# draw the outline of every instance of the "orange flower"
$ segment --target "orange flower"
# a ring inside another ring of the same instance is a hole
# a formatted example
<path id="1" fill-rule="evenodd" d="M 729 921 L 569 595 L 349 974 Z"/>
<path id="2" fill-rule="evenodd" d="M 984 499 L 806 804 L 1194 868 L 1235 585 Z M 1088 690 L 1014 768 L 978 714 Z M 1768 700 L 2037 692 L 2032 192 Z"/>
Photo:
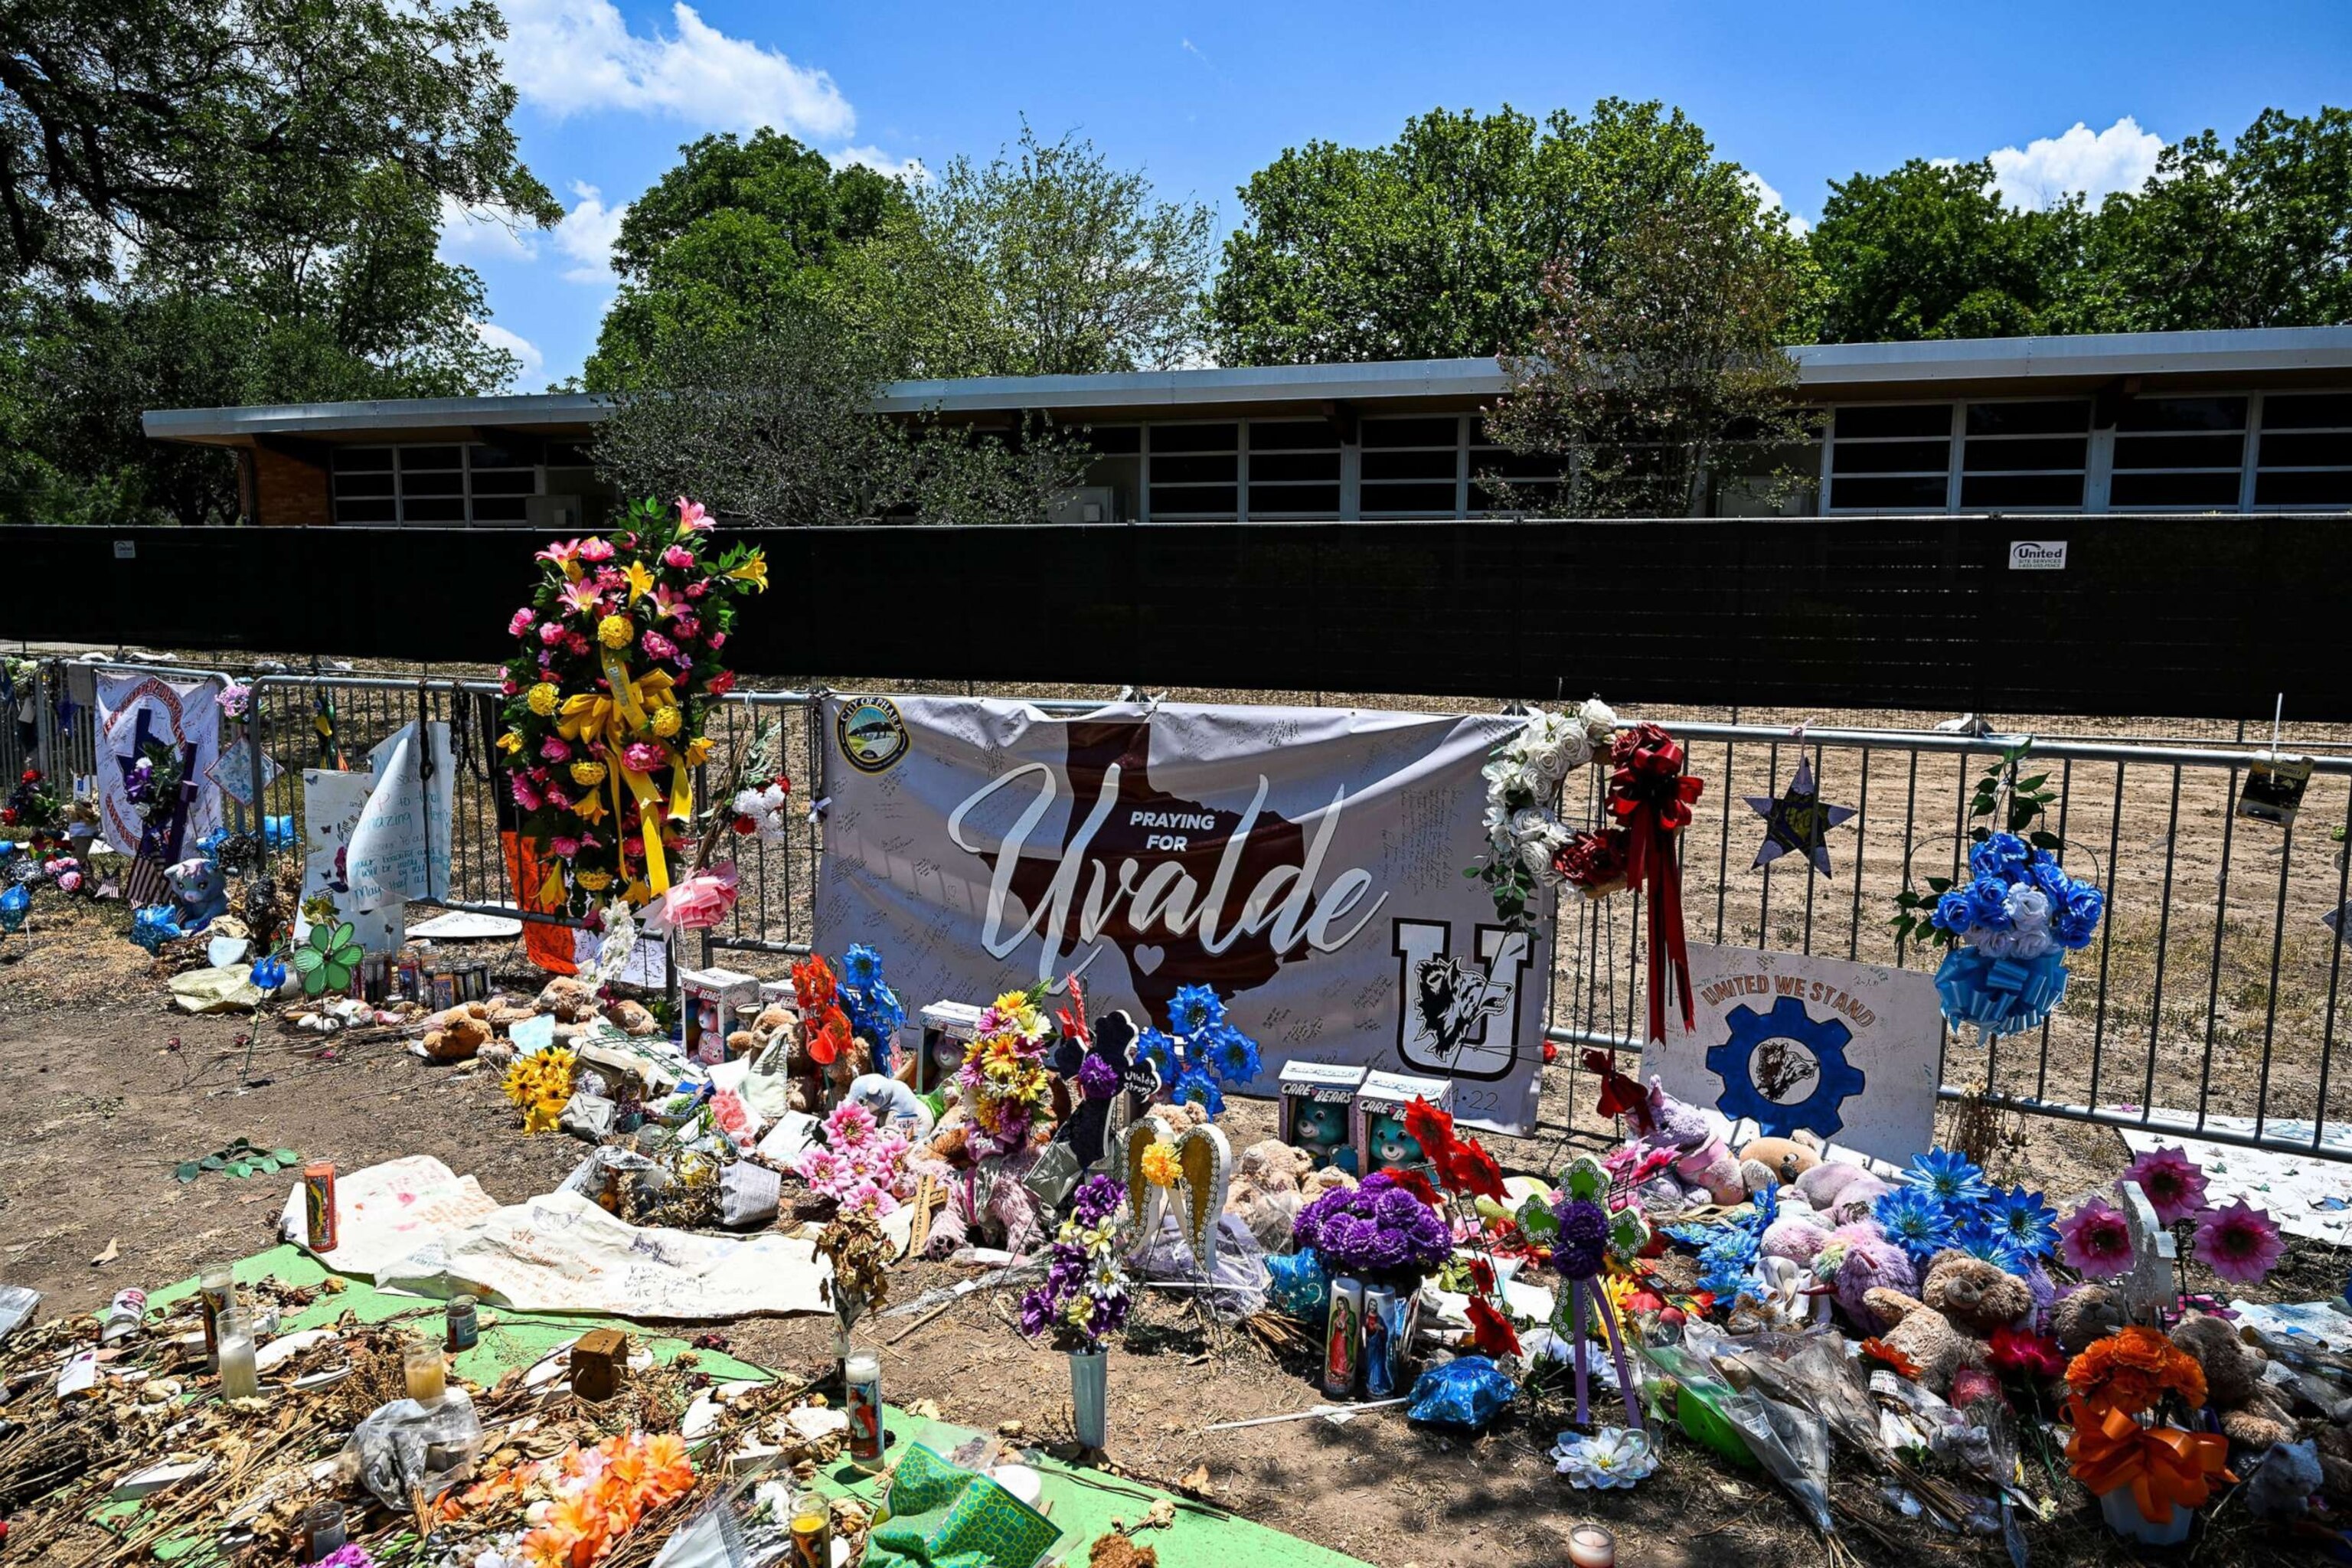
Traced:
<path id="1" fill-rule="evenodd" d="M 667 1501 L 691 1489 L 696 1477 L 682 1436 L 673 1433 L 652 1434 L 645 1439 L 646 1455 L 656 1486 L 667 1494 L 662 1500 Z"/>
<path id="2" fill-rule="evenodd" d="M 1913 1359 L 1874 1336 L 1862 1341 L 1860 1348 L 1864 1357 L 1875 1360 L 1887 1366 L 1907 1380 L 1917 1380 L 1921 1370 Z"/>
<path id="3" fill-rule="evenodd" d="M 2132 1415 L 2148 1409 L 2167 1392 L 2178 1394 L 2191 1408 L 2202 1406 L 2207 1399 L 2206 1379 L 2199 1363 L 2154 1328 L 2133 1324 L 2091 1344 L 2070 1363 L 2066 1373 L 2067 1385 L 2090 1407 L 2117 1409 Z"/>

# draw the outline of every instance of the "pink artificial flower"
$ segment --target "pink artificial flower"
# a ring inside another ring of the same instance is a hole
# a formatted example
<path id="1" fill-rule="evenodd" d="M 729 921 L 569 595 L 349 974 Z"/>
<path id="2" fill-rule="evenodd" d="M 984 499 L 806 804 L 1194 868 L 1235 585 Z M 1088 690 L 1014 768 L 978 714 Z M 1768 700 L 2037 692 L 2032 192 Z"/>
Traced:
<path id="1" fill-rule="evenodd" d="M 591 652 L 592 645 L 584 634 L 574 630 L 564 633 L 564 644 L 568 651 L 575 657 L 585 657 Z"/>
<path id="2" fill-rule="evenodd" d="M 548 762 L 562 763 L 569 760 L 572 752 L 569 743 L 560 736 L 551 734 L 542 743 L 539 754 Z"/>
<path id="3" fill-rule="evenodd" d="M 682 643 L 691 640 L 700 634 L 700 623 L 698 616 L 688 614 L 679 615 L 672 635 Z"/>
<path id="4" fill-rule="evenodd" d="M 842 1159 L 828 1149 L 819 1148 L 807 1151 L 794 1158 L 793 1171 L 813 1187 L 822 1191 L 838 1180 L 844 1167 Z"/>
<path id="5" fill-rule="evenodd" d="M 680 496 L 678 501 L 680 532 L 693 532 L 709 531 L 715 526 L 701 504 Z"/>
<path id="6" fill-rule="evenodd" d="M 572 804 L 571 797 L 556 786 L 550 784 L 544 788 L 544 797 L 548 805 L 557 809 L 568 809 Z"/>
<path id="7" fill-rule="evenodd" d="M 510 637 L 519 637 L 534 623 L 536 616 L 531 609 L 526 607 L 518 609 L 510 619 L 508 630 Z"/>
<path id="8" fill-rule="evenodd" d="M 500 681 L 499 690 L 502 696 L 510 698 L 519 694 L 520 689 L 518 683 L 510 679 Z"/>
<path id="9" fill-rule="evenodd" d="M 69 867 L 66 869 L 58 872 L 55 879 L 57 886 L 64 892 L 70 893 L 78 891 L 82 885 L 83 879 L 80 870 Z"/>
<path id="10" fill-rule="evenodd" d="M 593 576 L 598 587 L 605 593 L 615 593 L 624 586 L 626 580 L 621 571 L 616 568 L 608 565 L 599 568 Z"/>
<path id="11" fill-rule="evenodd" d="M 689 599 L 698 599 L 708 594 L 709 584 L 706 581 L 698 581 L 688 585 L 686 593 Z"/>
<path id="12" fill-rule="evenodd" d="M 550 839 L 550 848 L 559 858 L 566 860 L 575 858 L 581 852 L 583 847 L 581 838 L 565 836 L 556 836 Z"/>
<path id="13" fill-rule="evenodd" d="M 632 742 L 624 748 L 622 755 L 625 764 L 631 770 L 641 773 L 648 773 L 662 766 L 667 760 L 662 748 L 653 742 L 640 741 Z"/>
<path id="14" fill-rule="evenodd" d="M 682 544 L 673 543 L 664 551 L 661 558 L 665 565 L 676 570 L 687 570 L 693 566 L 695 558 L 691 551 Z"/>
<path id="15" fill-rule="evenodd" d="M 2193 1245 L 2194 1255 L 2218 1276 L 2237 1285 L 2259 1285 L 2280 1261 L 2285 1248 L 2278 1227 L 2266 1211 L 2253 1208 L 2242 1200 L 2224 1206 L 2207 1210 L 2199 1216 Z"/>
<path id="16" fill-rule="evenodd" d="M 551 647 L 564 640 L 566 635 L 565 630 L 560 624 L 551 621 L 540 625 L 539 635 L 543 645 Z"/>
<path id="17" fill-rule="evenodd" d="M 712 652 L 716 652 L 723 647 L 730 634 L 721 631 L 712 634 L 709 641 L 709 646 Z"/>
<path id="18" fill-rule="evenodd" d="M 546 767 L 534 765 L 528 769 L 528 773 L 533 782 L 543 788 L 551 776 Z"/>
<path id="19" fill-rule="evenodd" d="M 584 578 L 566 584 L 558 597 L 566 613 L 596 616 L 602 605 L 599 588 L 593 579 Z"/>
<path id="20" fill-rule="evenodd" d="M 739 1142 L 748 1138 L 751 1122 L 748 1110 L 737 1091 L 720 1088 L 713 1092 L 710 1102 L 714 1125 Z"/>
<path id="21" fill-rule="evenodd" d="M 2179 1148 L 2157 1148 L 2142 1155 L 2126 1170 L 2122 1180 L 2139 1184 L 2160 1222 L 2168 1226 L 2196 1215 L 2205 1208 L 2207 1179 L 2200 1167 Z"/>
<path id="22" fill-rule="evenodd" d="M 2058 1224 L 2061 1255 L 2067 1264 L 2088 1278 L 2116 1278 L 2131 1269 L 2134 1253 L 2128 1227 L 2122 1212 L 2101 1199 L 2093 1196 Z"/>
<path id="23" fill-rule="evenodd" d="M 689 602 L 665 584 L 657 585 L 654 591 L 653 599 L 657 616 L 665 618 L 679 615 Z"/>
<path id="24" fill-rule="evenodd" d="M 676 645 L 667 637 L 656 630 L 648 629 L 643 633 L 640 641 L 641 647 L 648 658 L 656 660 L 669 659 L 675 657 L 678 651 Z"/>
<path id="25" fill-rule="evenodd" d="M 641 836 L 632 835 L 625 837 L 622 843 L 622 848 L 625 855 L 633 860 L 642 858 L 644 851 L 644 842 Z"/>
<path id="26" fill-rule="evenodd" d="M 582 541 L 575 539 L 570 541 L 554 542 L 536 552 L 536 559 L 560 564 L 575 558 L 582 552 Z"/>
<path id="27" fill-rule="evenodd" d="M 543 800 L 528 777 L 518 773 L 510 778 L 510 791 L 517 805 L 525 811 L 535 811 L 542 805 Z"/>
<path id="28" fill-rule="evenodd" d="M 577 552 L 581 559 L 592 563 L 606 562 L 614 556 L 614 549 L 611 542 L 600 537 L 592 537 L 580 542 Z"/>

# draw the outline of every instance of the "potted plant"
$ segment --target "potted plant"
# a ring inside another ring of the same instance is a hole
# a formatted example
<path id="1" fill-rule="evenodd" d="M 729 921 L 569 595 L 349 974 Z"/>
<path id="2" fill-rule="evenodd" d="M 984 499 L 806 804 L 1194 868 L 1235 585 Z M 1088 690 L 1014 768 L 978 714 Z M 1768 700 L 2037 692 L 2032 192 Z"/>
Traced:
<path id="1" fill-rule="evenodd" d="M 2174 1544 L 2186 1537 L 2193 1510 L 2207 1500 L 2214 1479 L 2235 1481 L 2226 1466 L 2228 1439 L 2221 1435 L 2189 1430 L 2163 1419 L 2168 1406 L 2191 1413 L 2206 1403 L 2206 1381 L 2200 1364 L 2156 1329 L 2133 1324 L 2092 1343 L 2067 1366 L 2066 1382 L 2072 1398 L 2066 1411 L 2073 1433 L 2066 1450 L 2074 1477 L 2100 1499 L 2105 1520 L 2118 1535 L 2152 1544 Z"/>
<path id="2" fill-rule="evenodd" d="M 1107 1337 L 1123 1325 L 1131 1301 L 1122 1258 L 1119 1218 L 1123 1194 L 1118 1181 L 1097 1174 L 1079 1185 L 1072 1215 L 1062 1222 L 1055 1241 L 1048 1247 L 1048 1271 L 1044 1283 L 1025 1293 L 1022 1304 L 1022 1331 L 1033 1338 L 1048 1338 L 1069 1357 L 1075 1430 L 1081 1447 L 1099 1451 L 1106 1444 Z"/>

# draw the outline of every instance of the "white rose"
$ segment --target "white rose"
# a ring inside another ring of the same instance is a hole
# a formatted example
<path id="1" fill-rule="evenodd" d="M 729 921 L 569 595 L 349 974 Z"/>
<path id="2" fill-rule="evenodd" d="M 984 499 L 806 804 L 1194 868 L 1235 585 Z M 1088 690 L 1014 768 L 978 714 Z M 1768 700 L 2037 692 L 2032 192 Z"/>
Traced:
<path id="1" fill-rule="evenodd" d="M 2025 883 L 2017 883 L 2010 888 L 2004 900 L 2006 910 L 2020 933 L 2038 933 L 2046 927 L 2050 912 L 2048 896 L 2040 889 Z"/>
<path id="2" fill-rule="evenodd" d="M 1586 700 L 1579 709 L 1578 719 L 1585 732 L 1596 745 L 1606 744 L 1617 725 L 1617 716 L 1609 706 L 1596 697 Z"/>
<path id="3" fill-rule="evenodd" d="M 1545 811 L 1531 807 L 1522 809 L 1513 814 L 1510 820 L 1511 833 L 1516 841 L 1522 845 L 1546 838 L 1552 830 L 1552 820 Z"/>
<path id="4" fill-rule="evenodd" d="M 1547 884 L 1559 879 L 1552 861 L 1563 839 L 1554 833 L 1549 832 L 1539 837 L 1521 840 L 1518 851 L 1521 861 L 1538 881 Z"/>

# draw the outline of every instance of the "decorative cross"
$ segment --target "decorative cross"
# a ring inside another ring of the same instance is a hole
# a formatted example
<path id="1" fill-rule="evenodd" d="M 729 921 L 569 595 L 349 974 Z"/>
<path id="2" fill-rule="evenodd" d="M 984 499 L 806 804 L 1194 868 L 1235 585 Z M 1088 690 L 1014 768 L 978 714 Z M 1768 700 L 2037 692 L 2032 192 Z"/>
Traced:
<path id="1" fill-rule="evenodd" d="M 2178 1279 L 2176 1243 L 2170 1231 L 2160 1223 L 2150 1201 L 2138 1183 L 2126 1182 L 2118 1184 L 2132 1250 L 2131 1270 L 2115 1282 L 2114 1289 L 2128 1321 L 2162 1328 L 2164 1310 L 2175 1301 Z"/>

